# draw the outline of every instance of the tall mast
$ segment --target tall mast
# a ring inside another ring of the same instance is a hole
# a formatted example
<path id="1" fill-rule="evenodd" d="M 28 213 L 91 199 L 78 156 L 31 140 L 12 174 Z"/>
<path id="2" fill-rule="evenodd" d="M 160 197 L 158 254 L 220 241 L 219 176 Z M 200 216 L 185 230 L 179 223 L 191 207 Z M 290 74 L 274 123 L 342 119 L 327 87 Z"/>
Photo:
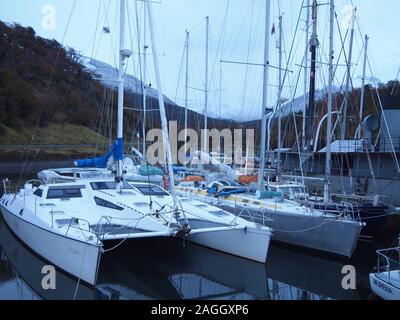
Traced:
<path id="1" fill-rule="evenodd" d="M 262 109 L 261 141 L 260 162 L 259 168 L 258 185 L 258 191 L 265 191 L 264 180 L 265 161 L 266 153 L 266 132 L 267 126 L 268 98 L 267 100 L 268 94 L 269 66 L 269 56 L 270 34 L 270 14 L 271 0 L 265 0 L 266 5 L 265 28 L 265 37 L 264 60 L 263 90 Z"/>
<path id="2" fill-rule="evenodd" d="M 209 61 L 209 18 L 207 15 L 206 20 L 206 46 L 205 77 L 205 99 L 204 120 L 204 152 L 207 152 L 208 142 L 208 132 L 207 134 L 208 128 L 208 73 L 209 69 L 208 65 Z"/>
<path id="3" fill-rule="evenodd" d="M 143 56 L 144 54 L 143 63 L 143 116 L 143 156 L 146 157 L 146 140 L 147 118 L 147 48 L 148 50 L 147 41 L 147 18 L 146 11 L 144 11 L 144 47 Z"/>
<path id="4" fill-rule="evenodd" d="M 160 74 L 160 70 L 158 58 L 158 54 L 157 43 L 155 38 L 154 23 L 153 17 L 151 0 L 145 0 L 146 5 L 147 3 L 149 22 L 149 26 L 151 38 L 152 51 L 155 73 L 157 85 L 158 97 L 160 112 L 161 123 L 165 156 L 167 164 L 168 173 L 169 181 L 169 190 L 173 198 L 174 202 L 174 209 L 177 210 L 178 208 L 178 199 L 175 190 L 174 181 L 174 177 L 172 163 L 172 157 L 170 144 L 169 139 L 168 127 L 168 123 L 166 115 L 165 104 L 163 93 L 162 84 Z"/>
<path id="5" fill-rule="evenodd" d="M 347 66 L 346 87 L 345 99 L 344 104 L 342 120 L 341 127 L 341 140 L 345 140 L 346 138 L 346 126 L 348 109 L 350 89 L 351 71 L 352 58 L 353 48 L 354 33 L 354 29 L 356 14 L 356 10 L 354 7 L 353 11 L 351 23 L 350 28 L 351 29 L 350 33 L 349 54 Z"/>
<path id="6" fill-rule="evenodd" d="M 360 113 L 359 118 L 360 124 L 358 134 L 358 139 L 361 139 L 362 131 L 362 125 L 364 108 L 365 90 L 366 70 L 367 59 L 368 49 L 368 43 L 369 39 L 367 35 L 365 35 L 364 54 L 363 70 L 362 83 L 361 91 L 360 108 Z"/>
<path id="7" fill-rule="evenodd" d="M 318 4 L 316 0 L 313 0 L 312 11 L 312 17 L 313 23 L 312 34 L 310 42 L 311 62 L 310 78 L 309 107 L 309 113 L 308 118 L 309 124 L 307 129 L 308 131 L 307 137 L 308 151 L 311 151 L 314 143 L 313 138 L 313 131 L 315 108 L 315 94 L 316 72 L 316 55 L 319 44 L 317 33 L 317 24 Z"/>
<path id="8" fill-rule="evenodd" d="M 282 136 L 281 132 L 282 122 L 282 109 L 281 111 L 282 103 L 282 92 L 283 88 L 282 79 L 282 59 L 283 55 L 282 46 L 282 21 L 283 17 L 281 14 L 279 17 L 279 37 L 278 41 L 279 57 L 279 78 L 278 101 L 278 153 L 277 176 L 278 180 L 280 179 L 281 169 L 281 154 Z"/>
<path id="9" fill-rule="evenodd" d="M 188 126 L 188 98 L 189 78 L 189 39 L 190 35 L 188 31 L 186 31 L 186 68 L 185 89 L 185 120 L 184 127 L 185 145 L 184 149 L 185 151 L 185 155 L 186 157 L 187 150 L 187 146 Z"/>
<path id="10" fill-rule="evenodd" d="M 117 136 L 117 149 L 118 157 L 116 160 L 118 161 L 117 168 L 116 182 L 119 184 L 118 188 L 122 187 L 123 175 L 123 159 L 124 155 L 123 132 L 123 117 L 124 95 L 124 86 L 125 64 L 126 59 L 131 55 L 131 52 L 125 49 L 125 14 L 126 0 L 120 0 L 120 28 L 119 51 L 119 58 L 118 81 L 118 113 Z"/>
<path id="11" fill-rule="evenodd" d="M 308 94 L 307 96 L 308 74 L 308 61 L 309 39 L 309 34 L 310 12 L 310 0 L 307 0 L 306 13 L 306 17 L 305 38 L 305 42 L 304 65 L 304 97 L 302 115 L 302 148 L 304 149 L 306 146 L 306 125 L 307 105 L 307 100 Z"/>
<path id="12" fill-rule="evenodd" d="M 326 156 L 325 175 L 324 198 L 325 202 L 329 202 L 331 198 L 331 151 L 332 129 L 332 118 L 333 96 L 334 65 L 333 67 L 334 57 L 334 23 L 335 7 L 334 0 L 330 0 L 330 25 L 329 48 L 329 73 L 328 96 L 327 119 L 328 123 L 327 128 L 327 137 Z"/>

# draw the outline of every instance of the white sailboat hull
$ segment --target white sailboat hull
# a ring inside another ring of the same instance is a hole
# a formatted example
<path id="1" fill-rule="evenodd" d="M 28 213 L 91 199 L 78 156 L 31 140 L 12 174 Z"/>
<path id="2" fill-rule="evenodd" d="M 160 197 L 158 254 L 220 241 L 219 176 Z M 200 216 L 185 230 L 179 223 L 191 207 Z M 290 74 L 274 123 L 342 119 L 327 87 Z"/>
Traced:
<path id="1" fill-rule="evenodd" d="M 192 232 L 188 239 L 190 241 L 197 244 L 216 250 L 261 263 L 265 263 L 266 261 L 269 245 L 271 235 L 270 231 L 264 228 L 260 229 L 253 227 L 247 227 L 245 228 L 236 228 L 215 232 L 210 232 L 198 233 Z"/>
<path id="2" fill-rule="evenodd" d="M 184 196 L 213 205 L 249 221 L 257 223 L 268 227 L 273 230 L 272 240 L 275 241 L 320 251 L 347 257 L 351 257 L 356 247 L 362 229 L 364 225 L 361 222 L 341 219 L 311 213 L 303 214 L 287 212 L 275 212 L 261 208 L 255 208 L 251 206 L 244 206 L 236 205 L 233 201 L 229 200 L 221 201 L 221 199 L 207 196 L 201 196 L 179 190 L 179 195 Z"/>
<path id="3" fill-rule="evenodd" d="M 389 281 L 388 272 L 382 273 L 371 273 L 369 277 L 370 279 L 370 285 L 373 292 L 381 298 L 385 300 L 400 300 L 400 287 L 395 285 Z M 394 271 L 390 271 L 392 280 L 395 281 L 397 280 L 397 284 L 400 284 L 399 279 L 400 272 L 398 269 Z"/>
<path id="4" fill-rule="evenodd" d="M 96 285 L 98 268 L 101 256 L 101 247 L 72 239 L 50 231 L 29 222 L 17 216 L 1 205 L 1 211 L 7 224 L 16 236 L 31 249 L 37 254 L 49 262 L 55 267 L 91 285 Z"/>

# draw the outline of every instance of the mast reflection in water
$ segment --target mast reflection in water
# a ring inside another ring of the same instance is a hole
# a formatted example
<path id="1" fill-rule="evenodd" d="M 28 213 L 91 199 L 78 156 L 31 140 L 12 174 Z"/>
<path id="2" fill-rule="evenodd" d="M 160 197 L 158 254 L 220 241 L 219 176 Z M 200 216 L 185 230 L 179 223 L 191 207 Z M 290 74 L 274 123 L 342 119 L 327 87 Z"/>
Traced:
<path id="1" fill-rule="evenodd" d="M 40 299 L 61 300 L 90 300 L 94 299 L 139 300 L 221 299 L 232 300 L 274 299 L 287 300 L 364 299 L 370 294 L 365 289 L 358 291 L 346 291 L 341 288 L 342 275 L 341 271 L 344 264 L 301 253 L 281 247 L 271 246 L 266 265 L 253 262 L 221 253 L 189 243 L 182 245 L 182 241 L 161 239 L 135 241 L 120 249 L 104 255 L 101 266 L 97 287 L 90 288 L 58 271 L 56 278 L 56 290 L 43 290 L 42 285 L 42 267 L 48 265 L 18 241 L 1 219 L 0 222 L 0 300 L 33 300 Z"/>

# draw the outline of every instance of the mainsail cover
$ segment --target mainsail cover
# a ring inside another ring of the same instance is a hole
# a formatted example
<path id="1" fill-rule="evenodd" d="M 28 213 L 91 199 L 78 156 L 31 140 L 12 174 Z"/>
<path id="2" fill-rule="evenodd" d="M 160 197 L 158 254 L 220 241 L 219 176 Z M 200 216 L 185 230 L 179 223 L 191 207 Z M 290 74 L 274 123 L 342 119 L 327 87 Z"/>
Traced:
<path id="1" fill-rule="evenodd" d="M 114 161 L 123 160 L 123 143 L 121 139 L 118 139 L 114 144 L 109 152 L 104 155 L 100 157 L 84 159 L 79 160 L 75 161 L 75 163 L 76 167 L 81 168 L 106 168 L 110 157 L 113 157 Z"/>

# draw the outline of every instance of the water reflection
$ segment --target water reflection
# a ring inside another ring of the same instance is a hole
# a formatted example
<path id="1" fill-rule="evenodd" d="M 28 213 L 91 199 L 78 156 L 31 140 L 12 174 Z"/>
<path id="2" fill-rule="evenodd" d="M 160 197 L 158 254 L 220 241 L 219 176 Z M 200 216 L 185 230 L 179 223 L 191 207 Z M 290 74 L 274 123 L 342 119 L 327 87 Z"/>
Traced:
<path id="1" fill-rule="evenodd" d="M 266 266 L 261 264 L 217 252 L 189 243 L 184 246 L 182 242 L 172 239 L 148 239 L 135 241 L 103 256 L 96 288 L 89 288 L 61 273 L 57 272 L 57 289 L 53 291 L 44 290 L 41 285 L 42 277 L 42 267 L 47 264 L 20 243 L 1 220 L 0 223 L 0 299 L 82 299 L 86 300 L 93 299 L 122 300 L 137 299 L 141 300 L 214 299 L 241 300 L 261 299 L 298 300 L 361 299 L 366 297 L 362 290 L 356 291 L 346 291 L 341 288 L 342 270 L 344 263 L 336 262 L 282 247 L 271 246 Z"/>

